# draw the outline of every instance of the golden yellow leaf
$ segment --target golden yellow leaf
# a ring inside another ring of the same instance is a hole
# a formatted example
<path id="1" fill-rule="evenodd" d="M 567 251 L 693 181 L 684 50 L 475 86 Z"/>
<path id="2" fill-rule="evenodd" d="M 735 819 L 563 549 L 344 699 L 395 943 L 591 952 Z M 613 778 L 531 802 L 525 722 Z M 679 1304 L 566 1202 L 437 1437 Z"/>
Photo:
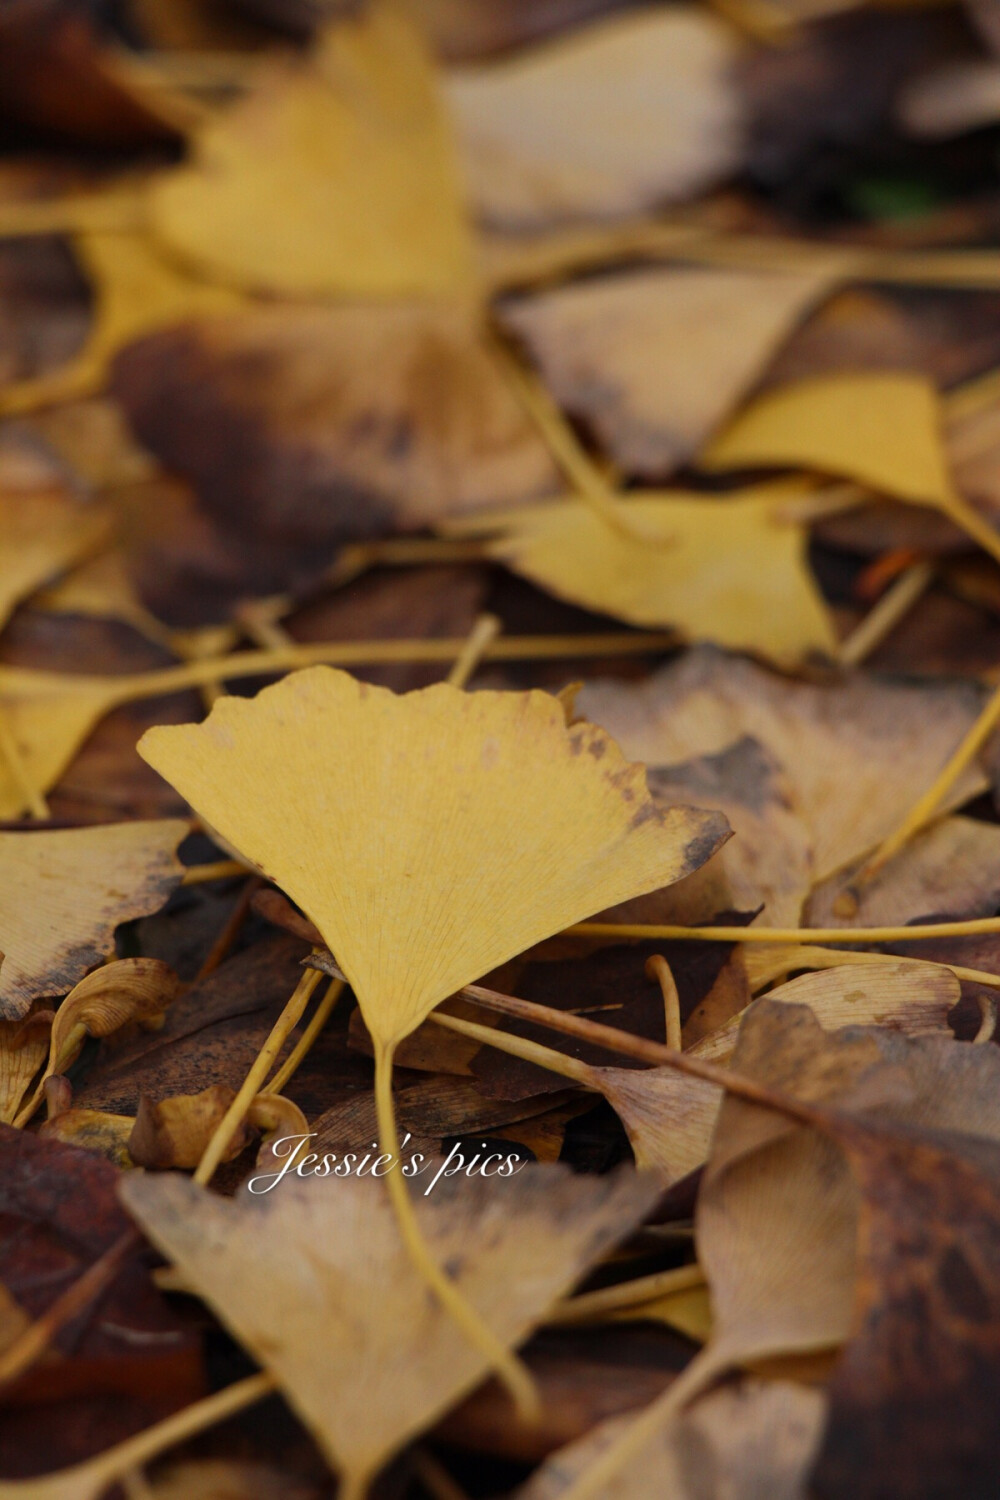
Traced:
<path id="1" fill-rule="evenodd" d="M 834 284 L 834 276 L 826 270 L 787 273 L 656 267 L 585 280 L 500 306 L 500 321 L 526 343 L 562 408 L 585 421 L 622 471 L 649 479 L 662 478 L 691 457 L 741 400 L 798 321 Z"/>
<path id="2" fill-rule="evenodd" d="M 105 508 L 76 501 L 57 491 L 41 492 L 0 493 L 0 630 L 7 621 L 17 604 L 90 552 L 94 552 L 109 535 L 111 518 Z"/>
<path id="3" fill-rule="evenodd" d="M 488 545 L 489 554 L 521 575 L 570 602 L 644 626 L 672 626 L 688 639 L 713 641 L 738 649 L 757 650 L 782 663 L 800 662 L 812 652 L 832 653 L 837 643 L 830 617 L 806 562 L 806 530 L 775 514 L 788 491 L 779 486 L 760 486 L 723 499 L 669 492 L 617 500 L 616 511 L 624 525 L 614 528 L 582 501 L 562 500 L 461 522 L 447 530 L 503 529 Z"/>
<path id="4" fill-rule="evenodd" d="M 111 359 L 126 344 L 152 330 L 189 318 L 233 311 L 246 304 L 237 293 L 196 280 L 159 252 L 151 240 L 137 233 L 94 233 L 75 236 L 74 246 L 83 270 L 92 283 L 95 301 L 92 329 L 81 351 L 67 364 L 47 374 L 0 387 L 0 414 L 19 413 L 101 391 Z"/>
<path id="5" fill-rule="evenodd" d="M 118 924 L 159 909 L 179 883 L 184 869 L 174 852 L 189 830 L 183 820 L 162 820 L 68 830 L 0 833 L 0 992 L 0 1017 L 24 1017 L 37 996 L 62 996 L 112 949 L 114 929 Z"/>
<path id="6" fill-rule="evenodd" d="M 948 509 L 955 497 L 944 448 L 940 403 L 934 386 L 923 376 L 907 373 L 862 372 L 816 377 L 789 384 L 758 398 L 711 442 L 698 461 L 705 470 L 790 467 L 854 480 L 881 493 L 901 499 Z"/>
<path id="7" fill-rule="evenodd" d="M 235 1096 L 234 1089 L 221 1084 L 214 1084 L 197 1094 L 172 1096 L 155 1103 L 143 1095 L 134 1121 L 130 1122 L 129 1152 L 136 1165 L 149 1168 L 196 1168 L 213 1134 L 225 1115 Z M 234 1133 L 222 1160 L 230 1160 L 244 1149 L 251 1135 L 244 1123 Z"/>
<path id="8" fill-rule="evenodd" d="M 676 881 L 705 861 L 727 836 L 724 818 L 692 809 L 658 809 L 648 795 L 643 768 L 626 763 L 610 738 L 587 722 L 567 728 L 561 702 L 543 693 L 463 692 L 444 684 L 398 697 L 331 668 L 317 667 L 292 674 L 252 699 L 220 698 L 202 725 L 158 727 L 144 734 L 139 751 L 242 856 L 265 872 L 310 916 L 348 976 L 378 1051 L 388 1052 L 453 991 L 590 912 Z"/>
<path id="9" fill-rule="evenodd" d="M 341 1475 L 340 1500 L 358 1500 L 384 1461 L 482 1380 L 488 1364 L 426 1294 L 404 1252 L 387 1197 L 371 1179 L 343 1175 L 334 1183 L 286 1178 L 273 1190 L 226 1201 L 178 1177 L 133 1175 L 121 1189 L 127 1209 L 241 1342 L 277 1376 L 287 1397 Z M 630 1173 L 600 1178 L 574 1177 L 563 1169 L 530 1165 L 503 1182 L 478 1177 L 443 1179 L 415 1204 L 423 1231 L 439 1259 L 452 1265 L 458 1286 L 505 1347 L 519 1344 L 579 1277 L 642 1219 L 657 1197 L 657 1179 Z"/>
<path id="10" fill-rule="evenodd" d="M 463 153 L 469 191 L 482 216 L 491 224 L 518 230 L 568 220 L 619 216 L 694 196 L 727 175 L 737 165 L 743 150 L 743 109 L 730 73 L 738 49 L 733 32 L 715 17 L 693 6 L 651 7 L 570 31 L 564 36 L 490 64 L 453 70 L 446 89 Z"/>
<path id="11" fill-rule="evenodd" d="M 376 0 L 356 15 L 329 25 L 305 60 L 273 66 L 245 99 L 203 129 L 196 142 L 194 163 L 165 174 L 151 190 L 149 206 L 152 231 L 168 249 L 216 280 L 251 289 L 306 295 L 400 296 L 445 293 L 472 287 L 472 257 L 447 118 L 438 97 L 433 68 L 422 41 L 395 0 Z"/>

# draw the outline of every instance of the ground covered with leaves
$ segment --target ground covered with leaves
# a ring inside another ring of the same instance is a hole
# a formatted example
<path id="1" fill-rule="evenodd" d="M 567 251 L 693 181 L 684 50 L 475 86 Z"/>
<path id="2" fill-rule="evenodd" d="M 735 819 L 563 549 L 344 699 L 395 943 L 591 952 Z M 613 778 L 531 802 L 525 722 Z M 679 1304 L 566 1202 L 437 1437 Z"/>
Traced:
<path id="1" fill-rule="evenodd" d="M 0 1500 L 995 1500 L 1000 1459 L 1000 739 L 1000 12 L 996 0 L 885 9 L 817 0 L 726 0 L 710 5 L 575 0 L 0 0 Z"/>

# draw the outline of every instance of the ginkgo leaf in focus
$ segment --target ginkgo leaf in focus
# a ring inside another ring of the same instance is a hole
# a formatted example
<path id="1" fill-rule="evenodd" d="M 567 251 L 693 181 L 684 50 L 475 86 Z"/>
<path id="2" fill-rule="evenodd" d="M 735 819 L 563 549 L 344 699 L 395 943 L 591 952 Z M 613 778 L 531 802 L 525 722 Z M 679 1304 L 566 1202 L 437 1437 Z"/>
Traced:
<path id="1" fill-rule="evenodd" d="M 358 13 L 329 25 L 307 58 L 275 66 L 240 103 L 207 124 L 196 140 L 194 162 L 164 175 L 151 191 L 149 203 L 153 233 L 165 246 L 211 278 L 249 289 L 300 295 L 402 296 L 447 293 L 471 285 L 471 249 L 447 117 L 437 94 L 433 68 L 421 38 L 395 0 L 376 0 Z"/>
<path id="2" fill-rule="evenodd" d="M 371 1179 L 343 1176 L 333 1183 L 285 1177 L 275 1189 L 229 1201 L 175 1176 L 135 1176 L 120 1190 L 130 1212 L 241 1342 L 276 1375 L 290 1401 L 341 1475 L 340 1496 L 358 1500 L 384 1461 L 481 1381 L 488 1369 L 482 1357 L 450 1324 L 406 1260 L 386 1197 Z M 573 1176 L 563 1169 L 528 1166 L 510 1179 L 446 1178 L 416 1199 L 421 1225 L 436 1255 L 452 1265 L 459 1288 L 505 1346 L 517 1346 L 590 1266 L 633 1228 L 656 1201 L 658 1180 L 629 1172 L 601 1178 Z"/>
<path id="3" fill-rule="evenodd" d="M 316 667 L 292 674 L 252 699 L 222 697 L 202 725 L 157 727 L 144 735 L 139 751 L 243 857 L 267 873 L 312 919 L 349 978 L 377 1050 L 390 1052 L 434 1007 L 463 985 L 593 911 L 674 882 L 701 865 L 727 836 L 725 819 L 690 808 L 660 809 L 649 796 L 642 767 L 628 764 L 608 736 L 587 722 L 567 727 L 562 703 L 545 693 L 462 692 L 444 684 L 399 696 L 330 668 Z"/>
<path id="4" fill-rule="evenodd" d="M 785 273 L 701 269 L 653 268 L 581 281 L 500 307 L 499 320 L 527 344 L 561 406 L 590 425 L 600 443 L 622 471 L 649 479 L 661 478 L 689 459 L 730 413 L 804 314 L 834 283 L 829 271 Z"/>
<path id="5" fill-rule="evenodd" d="M 179 884 L 183 869 L 174 852 L 189 830 L 183 820 L 162 820 L 65 830 L 0 833 L 0 996 L 0 1016 L 11 1018 L 26 1016 L 35 997 L 63 995 L 112 949 L 116 925 L 157 910 Z"/>
<path id="6" fill-rule="evenodd" d="M 788 492 L 779 486 L 760 486 L 723 500 L 679 492 L 616 500 L 622 527 L 613 527 L 583 501 L 562 500 L 521 508 L 502 517 L 470 518 L 460 530 L 503 528 L 487 545 L 490 555 L 539 586 L 571 602 L 645 627 L 673 626 L 688 639 L 713 641 L 737 649 L 756 650 L 781 663 L 798 663 L 813 652 L 832 654 L 837 643 L 829 614 L 807 564 L 805 530 L 776 514 Z"/>
<path id="7" fill-rule="evenodd" d="M 699 458 L 700 467 L 711 470 L 791 467 L 854 480 L 887 496 L 948 509 L 955 498 L 943 442 L 941 406 L 934 386 L 923 376 L 907 373 L 866 372 L 813 377 L 762 395 L 724 429 Z"/>

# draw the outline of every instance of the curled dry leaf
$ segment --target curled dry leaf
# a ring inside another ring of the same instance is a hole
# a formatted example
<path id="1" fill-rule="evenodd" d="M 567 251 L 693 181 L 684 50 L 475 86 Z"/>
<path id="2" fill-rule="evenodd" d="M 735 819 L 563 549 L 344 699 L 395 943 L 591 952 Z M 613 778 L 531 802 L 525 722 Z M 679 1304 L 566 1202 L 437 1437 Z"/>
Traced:
<path id="1" fill-rule="evenodd" d="M 525 341 L 561 406 L 590 425 L 600 443 L 624 472 L 650 479 L 662 478 L 691 458 L 742 399 L 797 321 L 834 285 L 834 275 L 824 270 L 785 273 L 702 269 L 653 268 L 582 281 L 500 308 L 501 323 Z"/>
<path id="2" fill-rule="evenodd" d="M 189 830 L 182 820 L 162 820 L 70 830 L 0 834 L 0 950 L 4 955 L 0 972 L 0 1017 L 24 1018 L 37 996 L 61 996 L 112 950 L 116 925 L 159 909 L 179 883 L 184 869 L 174 852 Z"/>
<path id="3" fill-rule="evenodd" d="M 926 378 L 908 373 L 860 373 L 816 377 L 794 383 L 763 395 L 727 427 L 699 458 L 701 466 L 710 470 L 791 467 L 852 479 L 881 493 L 904 500 L 949 509 L 954 493 L 943 442 L 941 407 L 934 387 Z"/>
<path id="4" fill-rule="evenodd" d="M 737 50 L 733 35 L 720 21 L 693 6 L 647 9 L 601 22 L 495 64 L 452 72 L 446 92 L 456 123 L 470 195 L 484 220 L 505 228 L 522 229 L 569 220 L 621 216 L 693 196 L 722 179 L 739 164 L 743 145 L 740 101 L 728 75 Z"/>
<path id="5" fill-rule="evenodd" d="M 0 1123 L 12 1124 L 19 1111 L 25 1094 L 32 1081 L 44 1064 L 49 1052 L 49 1036 L 53 1013 L 46 1002 L 34 1002 L 28 1014 L 21 1020 L 0 1019 Z"/>
<path id="6" fill-rule="evenodd" d="M 151 230 L 165 247 L 212 278 L 250 289 L 299 295 L 399 296 L 450 293 L 471 286 L 471 251 L 448 121 L 437 95 L 435 75 L 419 34 L 395 0 L 377 1 L 323 30 L 309 57 L 263 69 L 248 96 L 204 127 L 196 137 L 194 162 L 163 175 L 149 195 Z"/>
<path id="7" fill-rule="evenodd" d="M 59 1007 L 52 1022 L 46 1070 L 33 1097 L 18 1117 L 16 1124 L 25 1124 L 40 1102 L 47 1081 L 67 1072 L 79 1055 L 87 1037 L 107 1037 L 134 1023 L 146 1029 L 158 1029 L 162 1023 L 164 1010 L 181 992 L 181 983 L 170 967 L 160 960 L 144 958 L 115 960 L 89 973 L 73 988 Z"/>
<path id="8" fill-rule="evenodd" d="M 798 663 L 813 653 L 832 654 L 837 643 L 829 613 L 807 564 L 805 528 L 777 514 L 789 491 L 780 486 L 759 486 L 718 500 L 682 491 L 619 499 L 614 509 L 621 525 L 613 525 L 585 502 L 565 499 L 516 509 L 502 516 L 471 517 L 448 530 L 500 532 L 486 544 L 489 555 L 549 591 L 573 603 L 643 626 L 671 626 L 687 639 L 708 640 L 739 649 L 755 650 L 786 664 Z"/>
<path id="9" fill-rule="evenodd" d="M 129 1152 L 136 1165 L 148 1168 L 195 1168 L 200 1160 L 208 1143 L 235 1097 L 235 1090 L 215 1083 L 196 1095 L 180 1095 L 154 1102 L 143 1095 L 128 1140 Z M 241 1152 L 251 1136 L 245 1121 L 235 1132 L 222 1160 L 232 1159 Z"/>
<path id="10" fill-rule="evenodd" d="M 327 1184 L 285 1177 L 278 1190 L 227 1202 L 178 1177 L 132 1177 L 120 1189 L 129 1212 L 241 1341 L 276 1374 L 289 1400 L 341 1475 L 341 1496 L 357 1500 L 386 1459 L 482 1379 L 489 1363 L 458 1331 L 426 1291 L 406 1255 L 386 1196 L 370 1178 L 342 1177 L 332 1190 Z M 440 1261 L 449 1264 L 463 1294 L 508 1348 L 521 1342 L 563 1292 L 644 1217 L 658 1195 L 656 1180 L 631 1173 L 601 1178 L 574 1177 L 563 1169 L 527 1166 L 507 1182 L 452 1177 L 415 1201 L 422 1228 Z"/>
<path id="11" fill-rule="evenodd" d="M 195 484 L 205 509 L 219 522 L 283 540 L 326 545 L 420 528 L 456 512 L 532 499 L 555 490 L 559 479 L 546 447 L 485 348 L 478 316 L 465 308 L 442 304 L 393 303 L 382 306 L 280 308 L 190 324 L 160 333 L 127 349 L 117 362 L 114 381 L 117 394 L 143 442 L 172 469 Z"/>
<path id="12" fill-rule="evenodd" d="M 134 1123 L 131 1117 L 84 1109 L 69 1108 L 43 1123 L 38 1132 L 40 1137 L 96 1153 L 118 1168 L 129 1169 L 135 1165 L 130 1149 L 130 1138 Z"/>
<path id="13" fill-rule="evenodd" d="M 74 501 L 63 493 L 7 493 L 0 490 L 0 629 L 6 623 L 17 604 L 54 579 L 88 553 L 95 551 L 108 536 L 110 516 L 103 508 Z"/>
<path id="14" fill-rule="evenodd" d="M 792 785 L 798 808 L 813 837 L 814 879 L 821 881 L 881 842 L 925 791 L 975 721 L 984 700 L 981 688 L 966 682 L 908 684 L 851 673 L 826 685 L 793 681 L 706 647 L 689 652 L 637 685 L 600 681 L 587 684 L 578 697 L 580 711 L 605 726 L 627 752 L 655 767 L 723 750 L 744 734 L 751 735 L 773 753 Z M 953 788 L 941 811 L 961 805 L 989 785 L 979 765 L 970 767 Z"/>
<path id="15" fill-rule="evenodd" d="M 139 750 L 239 853 L 271 877 L 311 917 L 349 978 L 378 1051 L 390 1052 L 441 1001 L 468 982 L 599 907 L 672 883 L 703 863 L 728 835 L 725 820 L 690 808 L 660 809 L 650 800 L 642 767 L 628 765 L 607 735 L 586 722 L 567 728 L 561 702 L 542 693 L 462 692 L 445 684 L 399 696 L 320 666 L 295 673 L 251 699 L 221 698 L 203 725 L 158 728 L 145 734 Z"/>

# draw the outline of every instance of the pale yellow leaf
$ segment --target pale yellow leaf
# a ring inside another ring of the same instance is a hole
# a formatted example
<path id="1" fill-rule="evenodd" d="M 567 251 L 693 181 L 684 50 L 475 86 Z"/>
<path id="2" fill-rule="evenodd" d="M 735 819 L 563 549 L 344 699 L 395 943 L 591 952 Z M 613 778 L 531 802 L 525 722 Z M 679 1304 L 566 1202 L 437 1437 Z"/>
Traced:
<path id="1" fill-rule="evenodd" d="M 133 1176 L 120 1189 L 129 1212 L 242 1343 L 277 1376 L 287 1397 L 343 1478 L 340 1496 L 356 1500 L 388 1457 L 481 1381 L 488 1363 L 428 1295 L 406 1256 L 384 1188 L 370 1178 L 342 1177 L 333 1182 L 287 1177 L 271 1191 L 229 1202 L 177 1176 Z M 510 1179 L 443 1178 L 431 1192 L 414 1200 L 422 1229 L 439 1260 L 451 1266 L 458 1288 L 507 1347 L 518 1345 L 589 1266 L 636 1225 L 657 1199 L 657 1180 L 630 1173 L 601 1178 L 574 1177 L 563 1169 L 527 1166 Z"/>
<path id="2" fill-rule="evenodd" d="M 484 220 L 507 228 L 522 229 L 562 221 L 627 215 L 667 201 L 683 201 L 719 181 L 738 164 L 743 148 L 743 109 L 729 72 L 738 50 L 734 33 L 709 13 L 691 6 L 650 7 L 572 31 L 552 41 L 491 64 L 452 71 L 446 93 L 455 118 L 470 193 Z"/>

